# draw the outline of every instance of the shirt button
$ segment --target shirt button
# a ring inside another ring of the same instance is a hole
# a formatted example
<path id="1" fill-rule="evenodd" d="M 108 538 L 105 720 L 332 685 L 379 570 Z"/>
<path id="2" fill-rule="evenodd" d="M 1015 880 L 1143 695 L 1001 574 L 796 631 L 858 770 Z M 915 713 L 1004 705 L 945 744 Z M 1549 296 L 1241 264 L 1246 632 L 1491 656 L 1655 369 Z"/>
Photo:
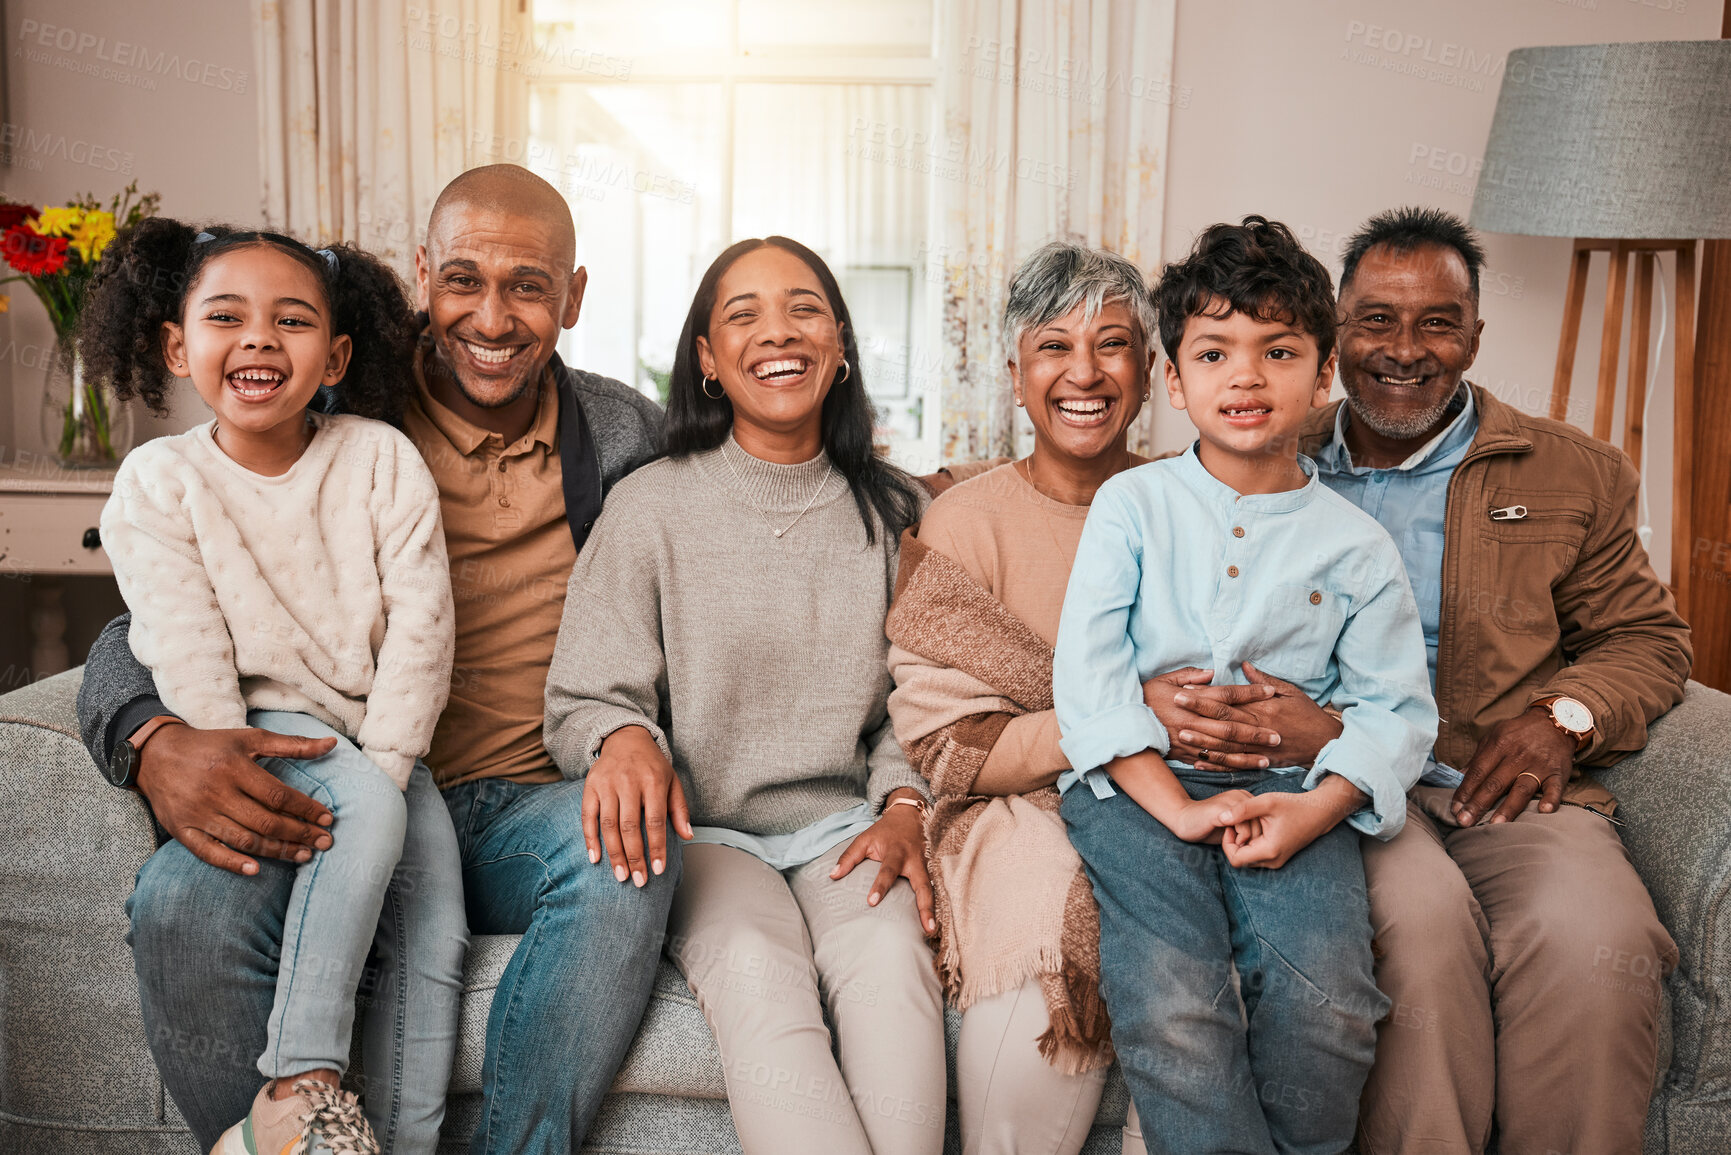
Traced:
<path id="1" fill-rule="evenodd" d="M 1309 597 L 1311 604 L 1316 605 L 1320 605 L 1323 597 L 1319 591 L 1313 591 Z"/>
<path id="2" fill-rule="evenodd" d="M 1232 533 L 1235 538 L 1243 538 L 1245 535 L 1245 531 L 1242 526 L 1232 528 Z"/>
<path id="3" fill-rule="evenodd" d="M 499 505 L 502 507 L 509 507 L 511 503 L 508 496 L 501 496 L 499 499 Z"/>
<path id="4" fill-rule="evenodd" d="M 1234 565 L 1228 567 L 1227 572 L 1228 576 L 1232 578 L 1239 576 L 1239 569 Z"/>
<path id="5" fill-rule="evenodd" d="M 502 473 L 507 472 L 507 462 L 502 458 L 498 463 L 498 471 Z"/>
<path id="6" fill-rule="evenodd" d="M 586 521 L 582 527 L 582 531 L 586 533 L 590 532 L 594 524 L 594 521 Z"/>

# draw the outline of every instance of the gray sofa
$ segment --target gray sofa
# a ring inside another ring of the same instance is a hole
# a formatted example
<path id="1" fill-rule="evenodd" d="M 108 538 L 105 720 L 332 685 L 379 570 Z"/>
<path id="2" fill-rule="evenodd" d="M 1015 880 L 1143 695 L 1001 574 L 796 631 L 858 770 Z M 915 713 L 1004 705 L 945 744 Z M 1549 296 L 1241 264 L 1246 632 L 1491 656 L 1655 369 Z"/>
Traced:
<path id="1" fill-rule="evenodd" d="M 73 705 L 80 673 L 74 671 L 0 697 L 0 1152 L 195 1152 L 196 1147 L 158 1078 L 143 1036 L 122 908 L 136 870 L 154 850 L 152 826 L 139 799 L 106 785 L 79 740 Z M 1647 1125 L 1647 1155 L 1707 1155 L 1731 1149 L 1731 842 L 1731 697 L 1691 683 L 1687 700 L 1658 724 L 1666 738 L 1666 763 L 1636 756 L 1603 777 L 1622 799 L 1625 842 L 1680 948 L 1681 966 L 1668 980 L 1661 1071 Z M 726 1104 L 720 1061 L 706 1024 L 680 977 L 664 962 L 643 1026 L 585 1149 L 612 1154 L 739 1152 Z M 478 936 L 467 967 L 460 1053 L 453 1077 L 445 1151 L 459 1152 L 478 1110 L 482 1037 L 489 1000 L 515 939 Z M 1115 1070 L 1086 1150 L 1091 1155 L 1115 1154 L 1128 1099 Z M 952 1111 L 949 1151 L 958 1151 Z"/>

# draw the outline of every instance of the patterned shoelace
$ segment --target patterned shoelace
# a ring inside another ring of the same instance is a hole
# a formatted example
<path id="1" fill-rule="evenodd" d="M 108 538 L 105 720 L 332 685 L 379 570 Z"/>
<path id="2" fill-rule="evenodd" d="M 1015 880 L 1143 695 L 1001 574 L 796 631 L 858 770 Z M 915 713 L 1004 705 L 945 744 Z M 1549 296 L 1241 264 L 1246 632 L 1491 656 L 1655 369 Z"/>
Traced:
<path id="1" fill-rule="evenodd" d="M 332 1155 L 379 1155 L 380 1148 L 354 1094 L 316 1080 L 306 1079 L 292 1083 L 291 1092 L 304 1098 L 312 1108 L 301 1119 L 302 1135 L 293 1155 L 313 1155 L 313 1142 L 320 1139 Z"/>

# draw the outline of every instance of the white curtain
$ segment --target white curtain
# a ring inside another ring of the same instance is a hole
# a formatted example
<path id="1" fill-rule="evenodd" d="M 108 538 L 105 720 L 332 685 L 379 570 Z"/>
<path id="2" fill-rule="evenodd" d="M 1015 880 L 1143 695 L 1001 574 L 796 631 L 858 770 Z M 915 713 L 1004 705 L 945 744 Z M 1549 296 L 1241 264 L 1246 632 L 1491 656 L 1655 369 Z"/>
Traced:
<path id="1" fill-rule="evenodd" d="M 436 5 L 400 0 L 254 0 L 255 44 L 259 80 L 260 164 L 264 217 L 273 226 L 309 242 L 349 241 L 375 251 L 407 275 L 434 199 L 448 181 L 473 165 L 522 159 L 527 130 L 527 79 L 542 68 L 527 5 L 515 0 L 444 0 Z"/>
<path id="2" fill-rule="evenodd" d="M 1120 252 L 1151 276 L 1159 267 L 1170 109 L 1183 98 L 1172 87 L 1176 0 L 954 0 L 946 6 L 940 88 L 949 164 L 938 183 L 940 244 L 935 255 L 942 265 L 944 346 L 951 363 L 944 376 L 942 457 L 947 462 L 1026 452 L 1032 443 L 1032 427 L 1013 405 L 1000 324 L 1010 273 L 1041 243 L 1062 237 Z M 1130 436 L 1133 450 L 1152 445 L 1152 406 L 1148 406 Z"/>

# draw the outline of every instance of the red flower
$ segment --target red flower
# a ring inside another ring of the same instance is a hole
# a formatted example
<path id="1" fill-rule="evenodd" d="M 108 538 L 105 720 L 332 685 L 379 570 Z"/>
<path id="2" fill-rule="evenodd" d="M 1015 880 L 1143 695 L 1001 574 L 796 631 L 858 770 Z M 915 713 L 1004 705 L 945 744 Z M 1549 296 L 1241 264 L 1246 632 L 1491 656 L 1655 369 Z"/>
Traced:
<path id="1" fill-rule="evenodd" d="M 3 240 L 4 257 L 9 265 L 21 273 L 31 276 L 51 275 L 58 272 L 65 266 L 67 259 L 68 239 L 63 237 L 45 237 L 26 225 L 20 224 L 5 230 Z"/>
<path id="2" fill-rule="evenodd" d="M 36 207 L 26 204 L 18 204 L 2 203 L 0 207 L 0 232 L 21 224 L 26 220 L 37 216 L 40 212 Z"/>

